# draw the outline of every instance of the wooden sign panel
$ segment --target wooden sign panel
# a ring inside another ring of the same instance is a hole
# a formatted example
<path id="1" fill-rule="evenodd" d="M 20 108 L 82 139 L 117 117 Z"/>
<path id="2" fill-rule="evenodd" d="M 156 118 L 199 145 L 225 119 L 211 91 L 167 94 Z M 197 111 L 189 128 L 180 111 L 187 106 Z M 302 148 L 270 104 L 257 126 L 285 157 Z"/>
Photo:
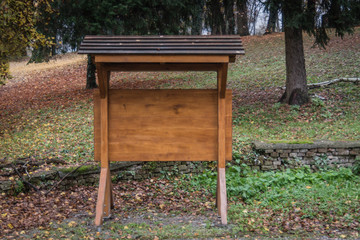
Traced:
<path id="1" fill-rule="evenodd" d="M 217 161 L 218 127 L 218 90 L 195 90 L 191 89 L 181 90 L 168 89 L 160 90 L 144 90 L 114 89 L 109 91 L 109 161 Z M 227 89 L 226 98 L 226 160 L 232 160 L 232 91 Z M 95 160 L 100 161 L 100 99 L 99 92 L 95 90 L 94 99 L 94 115 Z"/>

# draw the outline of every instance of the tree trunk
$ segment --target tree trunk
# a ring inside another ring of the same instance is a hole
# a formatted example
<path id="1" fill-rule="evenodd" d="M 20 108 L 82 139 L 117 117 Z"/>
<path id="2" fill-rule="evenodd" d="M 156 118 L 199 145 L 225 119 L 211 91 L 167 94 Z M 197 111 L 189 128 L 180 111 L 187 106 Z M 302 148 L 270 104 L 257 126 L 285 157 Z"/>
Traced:
<path id="1" fill-rule="evenodd" d="M 265 32 L 265 34 L 267 34 L 275 32 L 276 25 L 278 18 L 278 10 L 277 6 L 273 3 L 272 3 L 269 8 L 269 16 L 267 26 Z"/>
<path id="2" fill-rule="evenodd" d="M 231 35 L 235 33 L 235 23 L 234 6 L 234 0 L 225 0 L 223 1 L 224 7 L 225 16 L 226 22 L 226 29 L 225 33 Z"/>
<path id="3" fill-rule="evenodd" d="M 87 89 L 93 89 L 98 87 L 96 83 L 96 79 L 95 75 L 96 67 L 92 60 L 91 56 L 89 54 L 88 57 L 87 73 L 86 88 Z"/>
<path id="4" fill-rule="evenodd" d="M 210 0 L 208 7 L 209 7 L 210 13 L 210 19 L 211 35 L 221 35 L 224 33 L 225 29 L 225 25 L 224 16 L 222 12 L 221 11 L 222 6 L 220 1 L 218 0 Z"/>
<path id="5" fill-rule="evenodd" d="M 246 36 L 249 35 L 248 21 L 248 17 L 247 15 L 248 11 L 247 6 L 247 0 L 237 0 L 237 9 L 238 13 L 237 18 L 238 34 L 242 36 Z"/>
<path id="6" fill-rule="evenodd" d="M 198 1 L 196 1 L 194 12 L 194 14 L 192 14 L 192 19 L 191 34 L 194 35 L 201 35 L 202 31 L 202 23 L 204 12 L 204 1 L 202 0 Z"/>
<path id="7" fill-rule="evenodd" d="M 285 40 L 286 62 L 286 89 L 284 94 L 279 101 L 292 105 L 302 105 L 309 102 L 309 99 L 307 85 L 305 63 L 303 45 L 302 32 L 302 28 L 285 27 Z"/>
<path id="8" fill-rule="evenodd" d="M 309 102 L 306 74 L 304 52 L 303 45 L 302 28 L 294 25 L 295 18 L 301 14 L 302 14 L 302 8 L 303 0 L 295 0 L 291 1 L 284 1 L 282 7 L 284 21 L 285 41 L 286 67 L 286 88 L 285 92 L 279 101 L 285 103 L 292 105 L 302 105 Z"/>

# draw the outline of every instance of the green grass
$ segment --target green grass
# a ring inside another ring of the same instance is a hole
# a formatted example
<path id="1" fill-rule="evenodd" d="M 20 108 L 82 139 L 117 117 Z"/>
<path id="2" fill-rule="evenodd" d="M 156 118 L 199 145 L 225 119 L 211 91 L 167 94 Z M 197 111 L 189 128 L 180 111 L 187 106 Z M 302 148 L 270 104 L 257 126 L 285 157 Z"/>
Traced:
<path id="1" fill-rule="evenodd" d="M 326 102 L 315 98 L 312 103 L 303 107 L 282 105 L 278 103 L 274 103 L 268 106 L 256 106 L 252 105 L 242 106 L 235 110 L 234 127 L 234 135 L 249 139 L 247 141 L 260 140 L 291 140 L 304 139 L 310 141 L 318 139 L 337 140 L 360 140 L 360 100 L 359 87 L 355 85 L 339 85 L 336 89 L 337 94 L 345 96 L 340 100 L 330 99 Z"/>
<path id="2" fill-rule="evenodd" d="M 93 124 L 92 101 L 84 101 L 77 103 L 70 107 L 62 108 L 55 108 L 50 107 L 45 109 L 33 110 L 13 116 L 17 123 L 15 129 L 9 132 L 6 128 L 0 136 L 0 159 L 5 158 L 8 160 L 14 160 L 31 156 L 39 159 L 50 158 L 61 158 L 70 164 L 86 162 L 93 158 Z"/>
<path id="3" fill-rule="evenodd" d="M 251 38 L 245 41 L 246 55 L 239 57 L 237 63 L 231 66 L 229 74 L 229 88 L 247 92 L 240 97 L 234 96 L 235 105 L 234 114 L 234 134 L 236 138 L 241 138 L 248 142 L 254 140 L 286 140 L 307 139 L 311 141 L 318 139 L 341 140 L 360 140 L 360 92 L 359 85 L 349 84 L 339 84 L 323 89 L 310 90 L 310 94 L 316 94 L 326 98 L 322 100 L 315 97 L 310 104 L 300 107 L 296 106 L 290 107 L 276 102 L 280 97 L 281 91 L 277 88 L 285 85 L 285 64 L 283 35 L 278 34 L 274 36 Z M 352 36 L 346 36 L 344 41 L 332 36 L 335 43 L 325 49 L 312 48 L 313 39 L 305 35 L 304 41 L 307 75 L 308 83 L 319 82 L 342 77 L 360 77 L 360 71 L 360 48 L 359 39 L 355 43 Z M 360 32 L 359 27 L 354 34 L 358 39 Z"/>
<path id="4" fill-rule="evenodd" d="M 229 216 L 233 225 L 233 233 L 240 232 L 256 232 L 263 235 L 270 231 L 274 234 L 286 233 L 306 233 L 324 230 L 323 234 L 332 234 L 332 230 L 345 231 L 351 230 L 357 235 L 360 231 L 360 214 L 358 210 L 360 206 L 360 176 L 354 174 L 350 169 L 324 170 L 317 172 L 311 172 L 309 168 L 287 170 L 283 172 L 260 172 L 252 171 L 245 165 L 231 165 L 227 171 L 227 192 L 232 202 L 229 209 Z M 192 183 L 195 187 L 200 186 L 211 191 L 215 194 L 216 176 L 213 172 L 206 172 L 202 175 L 195 176 Z"/>

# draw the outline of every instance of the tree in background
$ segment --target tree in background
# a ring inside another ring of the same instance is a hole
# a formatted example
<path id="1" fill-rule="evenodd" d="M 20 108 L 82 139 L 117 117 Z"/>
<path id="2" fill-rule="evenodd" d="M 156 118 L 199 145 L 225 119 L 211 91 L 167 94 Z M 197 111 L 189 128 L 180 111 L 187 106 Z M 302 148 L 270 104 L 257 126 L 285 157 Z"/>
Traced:
<path id="1" fill-rule="evenodd" d="M 225 28 L 226 30 L 225 24 L 225 20 L 224 15 L 222 11 L 224 9 L 222 5 L 222 1 L 216 0 L 208 0 L 206 4 L 205 24 L 208 28 L 210 33 L 213 35 L 221 35 L 225 34 Z"/>
<path id="2" fill-rule="evenodd" d="M 296 0 L 292 1 L 278 0 L 132 0 L 40 0 L 36 1 L 14 0 L 2 0 L 0 7 L 0 28 L 1 32 L 0 41 L 0 79 L 8 77 L 8 63 L 10 56 L 15 56 L 23 53 L 26 48 L 31 45 L 34 49 L 32 61 L 39 62 L 58 52 L 67 52 L 71 50 L 76 50 L 85 35 L 163 35 L 201 34 L 204 29 L 213 35 L 232 34 L 249 35 L 249 24 L 254 28 L 260 9 L 264 6 L 270 13 L 267 30 L 273 32 L 278 12 L 282 12 L 283 26 L 285 33 L 286 63 L 287 74 L 286 81 L 286 90 L 280 101 L 291 104 L 303 104 L 309 101 L 307 86 L 302 34 L 304 30 L 315 37 L 315 43 L 324 47 L 329 40 L 326 29 L 330 27 L 335 28 L 336 34 L 342 37 L 346 33 L 351 33 L 353 26 L 360 21 L 359 13 L 360 5 L 359 0 Z M 96 87 L 93 60 L 88 58 L 87 88 Z M 49 39 L 54 39 L 57 45 L 49 46 Z"/>
<path id="3" fill-rule="evenodd" d="M 46 37 L 54 39 L 55 43 L 53 46 L 43 46 L 33 49 L 32 56 L 30 62 L 38 62 L 47 61 L 49 57 L 61 52 L 63 53 L 76 50 L 85 35 L 168 35 L 201 34 L 205 26 L 211 34 L 231 34 L 240 33 L 243 35 L 248 35 L 248 28 L 246 4 L 247 0 L 164 0 L 160 1 L 156 0 L 124 0 L 120 1 L 114 0 L 47 0 L 51 2 L 52 12 L 47 11 L 45 7 L 40 7 L 36 10 L 39 12 L 36 24 L 37 31 Z M 95 76 L 94 72 L 95 66 L 89 56 L 86 88 L 92 88 L 96 87 Z"/>
<path id="4" fill-rule="evenodd" d="M 272 33 L 276 31 L 276 27 L 278 20 L 279 15 L 280 7 L 278 3 L 273 1 L 270 1 L 265 4 L 265 10 L 269 12 L 269 15 L 266 28 L 265 30 L 265 34 L 267 34 Z"/>
<path id="5" fill-rule="evenodd" d="M 297 0 L 290 1 L 282 0 L 267 0 L 265 5 L 269 6 L 273 5 L 280 6 L 282 12 L 285 36 L 286 68 L 286 90 L 279 101 L 293 105 L 301 105 L 309 102 L 306 74 L 302 34 L 304 30 L 309 34 L 315 36 L 315 44 L 325 47 L 329 40 L 327 32 L 327 28 L 334 28 L 337 35 L 343 37 L 345 33 L 352 33 L 354 27 L 357 22 L 353 10 L 359 4 L 359 0 L 307 0 L 309 1 Z"/>
<path id="6" fill-rule="evenodd" d="M 37 48 L 44 45 L 51 45 L 51 41 L 42 34 L 37 31 L 36 27 L 37 21 L 39 18 L 39 8 L 43 8 L 47 12 L 51 12 L 50 4 L 51 0 L 40 0 L 36 1 L 20 0 L 3 0 L 0 4 L 0 80 L 0 84 L 4 84 L 5 80 L 10 77 L 9 72 L 9 61 L 11 57 L 22 56 L 28 47 Z"/>
<path id="7" fill-rule="evenodd" d="M 204 21 L 204 25 L 206 29 L 211 35 L 238 34 L 242 36 L 249 35 L 248 21 L 247 0 L 207 0 L 205 6 Z"/>
<path id="8" fill-rule="evenodd" d="M 223 0 L 224 9 L 225 25 L 225 30 L 226 34 L 235 34 L 235 11 L 234 13 L 235 4 L 233 0 Z"/>
<path id="9" fill-rule="evenodd" d="M 202 34 L 203 26 L 204 12 L 205 4 L 205 0 L 194 0 L 193 3 L 193 9 L 191 13 L 191 34 L 194 35 L 200 35 Z"/>
<path id="10" fill-rule="evenodd" d="M 254 35 L 257 34 L 256 30 L 258 23 L 258 19 L 261 14 L 263 11 L 263 3 L 259 0 L 248 0 L 247 2 L 248 16 L 248 20 L 249 32 Z"/>
<path id="11" fill-rule="evenodd" d="M 236 0 L 237 14 L 237 33 L 241 36 L 245 36 L 249 35 L 248 16 L 248 9 L 247 0 Z"/>
<path id="12" fill-rule="evenodd" d="M 45 35 L 56 39 L 57 43 L 61 43 L 61 47 L 58 51 L 66 52 L 70 50 L 76 50 L 85 35 L 147 35 L 151 34 L 160 35 L 169 35 L 190 34 L 189 29 L 194 26 L 199 35 L 201 34 L 202 26 L 202 21 L 199 17 L 199 13 L 203 11 L 204 0 L 166 0 L 162 1 L 152 0 L 125 0 L 121 1 L 113 0 L 57 0 L 52 3 L 53 14 L 49 16 L 42 14 L 42 21 L 38 22 L 40 31 Z M 95 76 L 93 72 L 95 68 L 91 58 L 88 58 L 87 88 L 92 88 L 96 87 Z M 44 49 L 40 53 L 34 52 L 33 55 L 37 58 L 32 58 L 37 62 L 41 61 L 52 51 Z M 196 19 L 196 23 L 192 22 Z"/>

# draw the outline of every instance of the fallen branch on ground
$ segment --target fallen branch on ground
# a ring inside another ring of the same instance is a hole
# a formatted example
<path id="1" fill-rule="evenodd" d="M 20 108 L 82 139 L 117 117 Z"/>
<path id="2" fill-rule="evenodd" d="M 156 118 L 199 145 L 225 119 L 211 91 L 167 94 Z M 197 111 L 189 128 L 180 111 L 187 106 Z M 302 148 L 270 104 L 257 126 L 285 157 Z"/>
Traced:
<path id="1" fill-rule="evenodd" d="M 356 84 L 360 83 L 360 78 L 338 78 L 340 79 L 335 79 L 318 83 L 309 84 L 307 85 L 309 89 L 311 89 L 323 87 L 327 86 L 340 82 L 350 82 Z"/>
<path id="2" fill-rule="evenodd" d="M 360 82 L 360 78 L 337 78 L 339 79 L 334 79 L 327 81 L 316 83 L 309 84 L 307 85 L 308 89 L 312 89 L 319 88 L 331 85 L 336 83 L 343 82 L 350 82 L 355 84 L 359 84 Z M 286 87 L 280 87 L 282 90 L 286 89 Z"/>
<path id="3" fill-rule="evenodd" d="M 14 164 L 11 165 L 14 170 L 17 174 L 23 183 L 25 183 L 29 186 L 36 190 L 38 192 L 40 191 L 39 188 L 38 188 L 34 185 L 29 182 L 23 178 L 23 177 Z"/>
<path id="4" fill-rule="evenodd" d="M 86 164 L 83 164 L 79 166 L 70 172 L 65 175 L 61 180 L 56 183 L 47 191 L 46 191 L 44 195 L 47 195 L 49 193 L 56 187 L 67 177 L 78 170 L 79 168 L 85 165 Z"/>

